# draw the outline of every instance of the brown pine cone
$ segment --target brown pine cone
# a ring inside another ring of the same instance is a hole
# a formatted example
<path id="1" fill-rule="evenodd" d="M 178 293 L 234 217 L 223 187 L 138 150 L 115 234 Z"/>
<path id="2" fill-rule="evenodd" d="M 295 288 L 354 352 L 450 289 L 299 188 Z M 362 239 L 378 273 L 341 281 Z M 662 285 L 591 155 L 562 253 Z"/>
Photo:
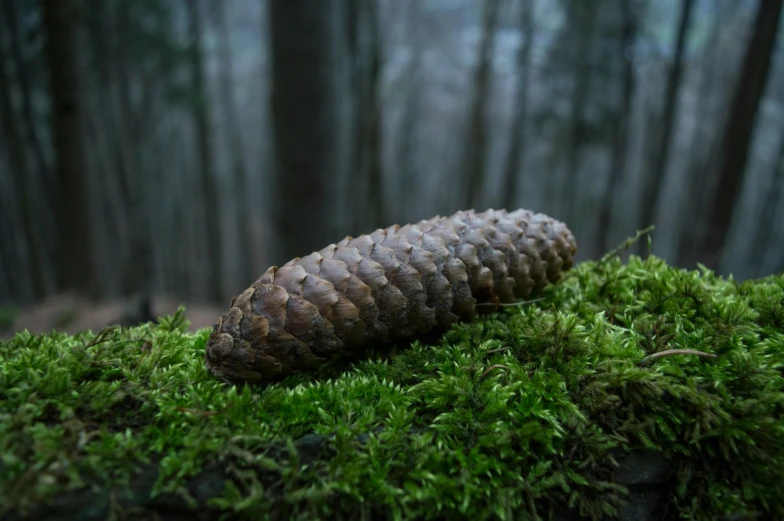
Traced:
<path id="1" fill-rule="evenodd" d="M 455 322 L 496 310 L 499 303 L 510 303 L 537 293 L 572 267 L 577 248 L 575 238 L 565 225 L 545 215 L 523 210 L 511 212 L 491 210 L 478 214 L 472 210 L 422 221 L 414 225 L 394 226 L 354 238 L 348 237 L 317 252 L 268 269 L 254 284 L 232 300 L 230 308 L 214 327 L 206 346 L 206 365 L 213 374 L 228 380 L 254 382 L 279 378 L 297 371 L 307 371 L 342 351 L 377 343 L 404 340 L 445 329 Z"/>

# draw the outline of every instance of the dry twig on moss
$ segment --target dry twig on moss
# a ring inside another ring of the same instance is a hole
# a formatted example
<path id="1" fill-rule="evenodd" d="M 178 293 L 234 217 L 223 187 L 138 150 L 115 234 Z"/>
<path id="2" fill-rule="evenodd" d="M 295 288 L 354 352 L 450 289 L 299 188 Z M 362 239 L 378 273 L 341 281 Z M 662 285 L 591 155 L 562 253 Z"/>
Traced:
<path id="1" fill-rule="evenodd" d="M 645 365 L 650 363 L 659 358 L 670 356 L 683 354 L 711 358 L 717 358 L 717 355 L 696 350 L 686 349 L 672 349 L 651 354 L 645 357 L 640 361 L 640 365 Z"/>
<path id="2" fill-rule="evenodd" d="M 598 262 L 596 268 L 597 268 L 631 247 L 639 241 L 642 237 L 651 233 L 656 227 L 652 225 L 642 230 L 640 230 L 632 237 L 627 238 L 625 241 L 612 250 L 606 253 Z"/>

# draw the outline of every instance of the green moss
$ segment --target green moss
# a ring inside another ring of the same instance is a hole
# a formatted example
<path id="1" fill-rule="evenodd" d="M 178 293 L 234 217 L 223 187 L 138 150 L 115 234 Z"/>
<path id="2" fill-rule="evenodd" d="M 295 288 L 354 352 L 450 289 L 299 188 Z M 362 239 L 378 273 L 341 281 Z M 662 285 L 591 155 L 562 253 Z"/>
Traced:
<path id="1" fill-rule="evenodd" d="M 667 505 L 670 517 L 713 520 L 723 514 L 766 513 L 765 519 L 784 517 L 784 275 L 741 283 L 718 277 L 706 270 L 686 271 L 670 267 L 660 259 L 632 257 L 626 265 L 617 260 L 580 264 L 562 283 L 546 290 L 544 300 L 456 326 L 431 345 L 418 342 L 391 356 L 360 361 L 334 375 L 302 375 L 261 387 L 232 386 L 209 376 L 202 361 L 208 329 L 188 334 L 182 313 L 132 329 L 112 328 L 96 334 L 33 336 L 25 332 L 0 345 L 0 497 L 7 513 L 90 487 L 129 484 L 148 468 L 156 469 L 152 494 L 177 493 L 196 503 L 203 501 L 187 480 L 211 468 L 222 469 L 208 505 L 237 515 L 263 511 L 272 518 L 368 515 L 372 518 L 545 518 L 565 507 L 593 518 L 615 515 L 627 498 L 627 490 L 615 481 L 617 454 L 636 449 L 654 449 L 672 462 Z M 672 349 L 698 350 L 715 356 L 672 355 L 643 364 L 648 355 Z"/>

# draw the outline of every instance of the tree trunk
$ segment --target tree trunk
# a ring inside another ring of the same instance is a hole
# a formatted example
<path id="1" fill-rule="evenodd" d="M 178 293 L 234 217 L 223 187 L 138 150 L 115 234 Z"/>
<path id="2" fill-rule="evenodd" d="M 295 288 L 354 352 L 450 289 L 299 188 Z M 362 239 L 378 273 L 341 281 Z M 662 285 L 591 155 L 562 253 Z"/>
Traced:
<path id="1" fill-rule="evenodd" d="M 60 195 L 58 212 L 60 227 L 59 261 L 61 265 L 60 288 L 73 291 L 86 295 L 92 295 L 95 271 L 91 231 L 92 227 L 89 211 L 89 188 L 87 180 L 85 154 L 81 137 L 81 112 L 80 87 L 76 33 L 78 29 L 74 0 L 42 0 L 43 14 L 47 40 L 46 44 L 50 81 L 50 93 L 52 104 L 52 132 L 56 157 L 57 183 Z"/>
<path id="2" fill-rule="evenodd" d="M 135 108 L 131 90 L 133 86 L 134 57 L 120 46 L 115 54 L 111 59 L 118 82 L 117 100 L 119 111 L 116 157 L 123 212 L 128 218 L 128 249 L 123 263 L 122 278 L 122 289 L 124 296 L 147 292 L 150 284 L 151 272 L 151 245 L 148 230 L 143 189 L 148 177 L 142 165 L 142 144 L 144 129 L 141 122 L 143 118 L 139 115 L 140 109 Z M 133 38 L 131 7 L 129 3 L 119 3 L 115 29 L 120 41 Z M 109 71 L 102 71 L 107 81 Z M 151 108 L 142 106 L 142 110 Z"/>
<path id="3" fill-rule="evenodd" d="M 130 161 L 126 156 L 129 151 L 124 147 L 120 121 L 130 122 L 130 106 L 127 114 L 119 114 L 115 91 L 116 79 L 112 72 L 121 67 L 126 67 L 124 63 L 112 67 L 112 63 L 125 61 L 115 49 L 116 41 L 123 41 L 125 28 L 119 25 L 110 8 L 110 4 L 104 0 L 90 0 L 87 4 L 87 22 L 92 70 L 95 80 L 94 91 L 91 97 L 93 103 L 90 109 L 95 120 L 96 133 L 106 158 L 102 167 L 101 181 L 102 199 L 106 208 L 104 213 L 112 242 L 112 272 L 120 271 L 121 275 L 113 284 L 115 292 L 122 293 L 129 269 L 138 270 L 138 260 L 126 261 L 126 248 L 133 243 L 130 222 L 134 217 L 128 206 L 126 185 L 133 177 L 128 171 Z M 127 83 L 123 83 L 121 88 L 127 89 Z"/>
<path id="4" fill-rule="evenodd" d="M 190 63 L 195 104 L 193 108 L 193 115 L 196 132 L 198 152 L 198 166 L 204 206 L 204 212 L 207 247 L 207 257 L 209 265 L 209 289 L 210 299 L 216 303 L 223 301 L 223 292 L 221 282 L 222 271 L 220 225 L 220 212 L 216 180 L 214 175 L 213 152 L 210 132 L 209 111 L 204 73 L 202 42 L 203 31 L 199 0 L 185 0 L 188 12 L 190 45 Z"/>
<path id="5" fill-rule="evenodd" d="M 352 233 L 359 234 L 366 216 L 364 209 L 364 197 L 366 193 L 369 177 L 364 169 L 364 149 L 365 141 L 362 134 L 364 125 L 363 120 L 363 109 L 365 92 L 363 78 L 364 56 L 362 42 L 361 0 L 345 0 L 345 8 L 341 13 L 345 15 L 346 33 L 346 61 L 348 65 L 347 92 L 349 111 L 348 119 L 350 123 L 345 125 L 346 131 L 349 135 L 349 176 L 347 200 L 356 202 L 347 210 L 352 228 Z"/>
<path id="6" fill-rule="evenodd" d="M 55 190 L 52 166 L 47 160 L 33 107 L 34 88 L 39 85 L 30 77 L 35 65 L 24 56 L 22 45 L 24 40 L 19 26 L 20 20 L 18 6 L 14 0 L 3 0 L 0 9 L 0 20 L 5 20 L 6 26 L 0 23 L 0 32 L 7 33 L 10 46 L 9 61 L 14 63 L 15 77 L 8 76 L 9 85 L 15 79 L 19 87 L 19 98 L 21 106 L 21 118 L 18 124 L 22 138 L 26 140 L 25 153 L 28 149 L 32 151 L 31 162 L 27 157 L 29 184 L 36 187 L 30 194 L 31 199 L 28 204 L 35 206 L 34 227 L 37 231 L 35 238 L 40 261 L 37 265 L 43 293 L 48 293 L 57 286 L 58 270 L 59 266 L 50 260 L 56 247 L 57 227 L 57 218 L 54 207 L 55 203 L 53 196 Z"/>
<path id="7" fill-rule="evenodd" d="M 229 46 L 229 30 L 226 19 L 227 4 L 223 1 L 218 1 L 215 6 L 216 22 L 218 31 L 219 77 L 218 85 L 220 99 L 225 120 L 227 145 L 229 151 L 233 186 L 232 191 L 236 218 L 235 222 L 239 232 L 239 277 L 240 281 L 251 281 L 254 276 L 254 272 L 251 268 L 251 247 L 253 239 L 248 201 L 246 172 L 243 139 L 240 127 L 232 79 L 233 66 L 232 55 Z"/>
<path id="8" fill-rule="evenodd" d="M 464 164 L 465 172 L 464 178 L 466 187 L 464 208 L 468 209 L 477 207 L 481 201 L 481 193 L 485 172 L 487 149 L 486 115 L 489 98 L 491 69 L 494 50 L 496 28 L 498 22 L 499 0 L 483 0 L 483 14 L 482 33 L 477 61 L 472 84 L 473 91 L 470 105 L 469 126 L 467 130 L 464 146 L 465 154 Z"/>
<path id="9" fill-rule="evenodd" d="M 3 14 L 7 22 L 10 45 L 11 57 L 14 63 L 20 88 L 20 97 L 25 136 L 32 148 L 35 167 L 43 180 L 45 200 L 52 205 L 52 193 L 50 169 L 36 127 L 31 96 L 32 90 L 32 83 L 29 76 L 30 65 L 24 58 L 21 44 L 22 38 L 18 25 L 18 14 L 14 0 L 3 0 Z"/>
<path id="10" fill-rule="evenodd" d="M 622 29 L 618 52 L 622 58 L 623 68 L 620 85 L 622 96 L 619 111 L 616 120 L 615 136 L 613 146 L 610 170 L 600 210 L 597 243 L 597 251 L 601 256 L 608 250 L 611 233 L 613 197 L 622 179 L 626 162 L 630 114 L 632 109 L 632 100 L 635 89 L 635 76 L 633 55 L 631 55 L 637 33 L 637 22 L 632 9 L 631 0 L 619 0 L 622 22 Z"/>
<path id="11" fill-rule="evenodd" d="M 569 119 L 570 123 L 564 179 L 564 184 L 561 188 L 563 195 L 563 219 L 569 222 L 575 221 L 578 215 L 577 206 L 577 199 L 580 165 L 580 159 L 585 140 L 584 121 L 585 108 L 588 101 L 593 65 L 594 39 L 597 14 L 597 6 L 589 2 L 575 2 L 575 8 L 582 10 L 581 15 L 574 21 L 580 25 L 574 29 L 578 32 L 578 47 L 580 51 L 576 68 L 571 98 Z"/>
<path id="12" fill-rule="evenodd" d="M 381 38 L 377 0 L 363 0 L 361 4 L 363 8 L 363 24 L 368 32 L 368 55 L 367 72 L 363 76 L 364 89 L 362 113 L 363 124 L 362 129 L 364 163 L 368 178 L 368 188 L 365 214 L 368 222 L 362 223 L 364 229 L 371 230 L 386 226 L 386 219 L 383 194 L 382 148 L 382 114 L 383 108 L 379 97 L 382 57 Z"/>
<path id="13" fill-rule="evenodd" d="M 770 242 L 769 238 L 773 236 L 776 223 L 775 217 L 784 186 L 784 133 L 782 133 L 777 156 L 774 163 L 769 184 L 766 190 L 760 219 L 757 225 L 751 252 L 752 271 L 761 277 L 768 246 Z M 781 246 L 773 246 L 779 248 Z"/>
<path id="14" fill-rule="evenodd" d="M 419 220 L 414 214 L 419 202 L 412 188 L 415 184 L 417 179 L 417 165 L 416 156 L 418 142 L 419 117 L 423 107 L 421 103 L 423 42 L 421 35 L 423 31 L 419 25 L 421 9 L 418 0 L 409 1 L 405 19 L 409 28 L 407 34 L 414 53 L 407 67 L 405 77 L 403 81 L 404 89 L 400 119 L 395 131 L 395 165 L 399 182 L 398 188 L 401 199 L 396 219 L 402 222 L 415 222 Z"/>
<path id="15" fill-rule="evenodd" d="M 759 104 L 764 92 L 781 12 L 782 0 L 768 0 L 760 3 L 747 49 L 742 71 L 736 85 L 734 96 L 724 131 L 724 136 L 720 152 L 719 179 L 716 193 L 709 212 L 709 223 L 707 233 L 701 248 L 701 256 L 703 264 L 710 269 L 715 269 L 718 265 L 745 172 L 749 147 Z"/>
<path id="16" fill-rule="evenodd" d="M 7 201 L 11 197 L 4 197 L 4 191 L 0 195 L 0 272 L 3 278 L 2 284 L 8 293 L 0 293 L 0 302 L 12 303 L 22 301 L 25 297 L 25 291 L 20 277 L 15 276 L 18 256 L 18 252 L 13 235 L 13 219 L 10 213 L 11 208 Z M 0 168 L 6 167 L 3 158 L 10 158 L 9 144 L 4 140 L 0 140 Z"/>
<path id="17" fill-rule="evenodd" d="M 296 256 L 304 256 L 340 238 L 333 235 L 335 193 L 332 188 L 336 180 L 339 163 L 339 130 L 341 126 L 337 86 L 337 30 L 336 7 L 340 4 L 338 0 L 270 0 L 268 4 L 271 35 L 272 105 L 272 124 L 275 159 L 272 218 L 279 246 L 276 256 L 280 264 Z"/>
<path id="18" fill-rule="evenodd" d="M 689 140 L 690 153 L 685 174 L 688 179 L 684 187 L 679 206 L 680 216 L 692 225 L 681 227 L 675 259 L 680 266 L 687 267 L 693 266 L 698 257 L 699 239 L 703 237 L 705 224 L 702 218 L 706 210 L 710 192 L 708 188 L 709 174 L 708 170 L 711 153 L 710 147 L 699 147 L 700 134 L 705 132 L 704 125 L 695 125 Z M 699 82 L 697 107 L 695 111 L 699 119 L 708 121 L 715 116 L 715 86 L 719 78 L 717 74 L 723 65 L 724 58 L 719 49 L 721 32 L 734 15 L 734 11 L 724 11 L 717 1 L 713 8 L 717 11 L 705 46 L 706 51 L 701 60 L 705 65 Z M 713 142 L 715 131 L 708 129 L 706 141 Z M 737 4 L 730 3 L 729 5 L 737 8 Z"/>
<path id="19" fill-rule="evenodd" d="M 173 171 L 169 179 L 171 190 L 171 208 L 172 232 L 175 238 L 171 245 L 171 250 L 174 256 L 175 265 L 172 269 L 172 279 L 176 294 L 190 297 L 194 295 L 194 278 L 195 273 L 191 259 L 193 259 L 188 218 L 190 209 L 188 204 L 189 194 L 187 190 L 176 189 L 180 186 L 186 186 L 190 184 L 187 178 L 188 173 L 183 167 Z M 182 133 L 179 129 L 172 133 L 168 148 L 167 157 L 172 164 L 181 165 L 185 164 L 186 152 Z M 180 259 L 185 259 L 184 263 Z"/>
<path id="20" fill-rule="evenodd" d="M 638 227 L 642 229 L 654 224 L 656 211 L 658 208 L 667 168 L 672 134 L 677 107 L 683 66 L 683 56 L 686 43 L 686 36 L 689 30 L 693 8 L 694 0 L 683 0 L 676 34 L 675 53 L 669 72 L 661 121 L 660 133 L 656 142 L 656 150 L 652 158 L 653 163 L 646 177 L 641 200 L 641 208 L 640 221 Z M 639 254 L 643 255 L 647 245 L 641 241 L 639 245 Z"/>
<path id="21" fill-rule="evenodd" d="M 35 225 L 35 214 L 33 206 L 32 192 L 30 171 L 28 166 L 24 143 L 15 118 L 11 96 L 10 83 L 6 70 L 6 61 L 5 50 L 0 46 L 0 121 L 2 132 L 9 145 L 8 153 L 11 165 L 11 173 L 14 180 L 15 198 L 21 210 L 22 216 L 22 230 L 27 248 L 26 256 L 28 264 L 28 272 L 35 300 L 43 297 L 45 293 L 43 274 L 41 264 L 41 250 L 38 235 Z"/>
<path id="22" fill-rule="evenodd" d="M 5 233 L 4 226 L 0 226 L 0 242 L 3 246 L 0 249 L 0 274 L 2 274 L 2 279 L 0 279 L 0 304 L 11 304 L 20 300 L 20 293 L 18 289 L 19 281 L 14 275 L 12 265 L 12 261 L 9 259 L 10 255 L 10 247 L 6 246 L 11 242 Z M 0 223 L 8 222 L 7 207 L 0 205 Z"/>
<path id="23" fill-rule="evenodd" d="M 349 55 L 353 126 L 352 131 L 353 159 L 349 198 L 355 202 L 353 225 L 356 233 L 384 226 L 386 219 L 383 196 L 382 147 L 382 106 L 379 99 L 380 79 L 382 63 L 381 37 L 378 16 L 378 0 L 347 0 L 347 46 Z"/>
<path id="24" fill-rule="evenodd" d="M 525 174 L 519 171 L 524 165 L 526 147 L 525 136 L 525 129 L 528 113 L 528 93 L 532 43 L 534 35 L 534 18 L 535 0 L 520 0 L 520 7 L 519 31 L 521 35 L 521 42 L 517 56 L 518 82 L 514 107 L 515 111 L 510 132 L 504 171 L 504 207 L 511 212 L 516 206 L 518 187 L 522 178 Z"/>

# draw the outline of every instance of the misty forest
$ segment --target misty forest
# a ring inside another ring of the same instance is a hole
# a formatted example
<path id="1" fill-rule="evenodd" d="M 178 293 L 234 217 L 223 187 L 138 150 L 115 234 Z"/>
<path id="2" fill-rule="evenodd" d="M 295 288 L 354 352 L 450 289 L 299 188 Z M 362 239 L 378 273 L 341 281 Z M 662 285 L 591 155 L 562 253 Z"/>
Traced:
<path id="1" fill-rule="evenodd" d="M 656 229 L 628 252 L 645 257 L 650 253 L 689 270 L 700 264 L 740 280 L 784 272 L 784 37 L 780 37 L 781 0 L 45 0 L 0 0 L 0 306 L 30 309 L 57 295 L 74 294 L 95 302 L 167 295 L 178 301 L 222 308 L 268 268 L 351 236 L 468 209 L 530 209 L 566 222 L 579 242 L 578 260 L 595 259 L 652 224 Z"/>

